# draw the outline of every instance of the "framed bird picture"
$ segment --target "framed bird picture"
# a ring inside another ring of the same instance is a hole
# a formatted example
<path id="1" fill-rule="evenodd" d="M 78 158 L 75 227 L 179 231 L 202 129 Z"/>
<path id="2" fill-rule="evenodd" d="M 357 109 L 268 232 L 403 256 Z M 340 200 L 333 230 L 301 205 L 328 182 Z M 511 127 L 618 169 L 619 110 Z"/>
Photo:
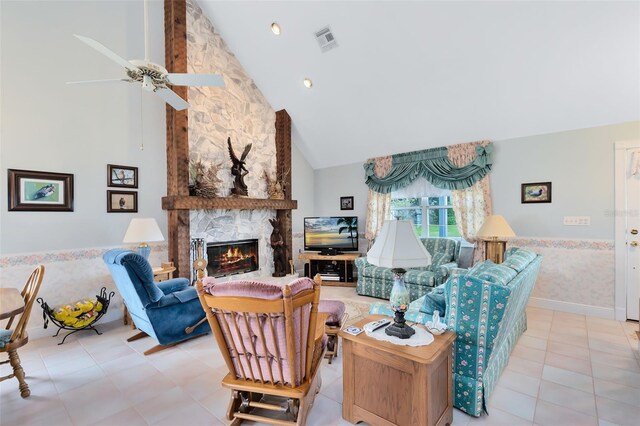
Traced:
<path id="1" fill-rule="evenodd" d="M 108 164 L 107 166 L 108 184 L 109 187 L 138 188 L 138 167 L 124 166 Z"/>
<path id="2" fill-rule="evenodd" d="M 551 203 L 552 199 L 552 182 L 539 182 L 537 183 L 527 183 L 521 184 L 521 203 Z"/>
<path id="3" fill-rule="evenodd" d="M 10 169 L 8 171 L 8 211 L 73 211 L 73 174 Z"/>
<path id="4" fill-rule="evenodd" d="M 115 191 L 107 190 L 107 213 L 138 213 L 138 205 L 137 192 L 133 191 Z"/>

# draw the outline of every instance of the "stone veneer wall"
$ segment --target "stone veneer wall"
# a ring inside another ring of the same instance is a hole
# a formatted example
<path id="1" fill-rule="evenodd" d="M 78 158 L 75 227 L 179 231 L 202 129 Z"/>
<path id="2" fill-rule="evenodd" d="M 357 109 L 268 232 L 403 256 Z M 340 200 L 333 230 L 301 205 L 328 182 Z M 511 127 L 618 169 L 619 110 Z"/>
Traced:
<path id="1" fill-rule="evenodd" d="M 264 176 L 265 171 L 271 175 L 275 175 L 276 161 L 275 132 L 275 112 L 247 73 L 195 1 L 187 0 L 188 71 L 195 73 L 212 73 L 223 74 L 225 81 L 225 88 L 189 87 L 188 98 L 191 107 L 189 111 L 189 146 L 191 158 L 205 162 L 219 164 L 218 178 L 222 181 L 219 196 L 229 196 L 234 180 L 230 170 L 232 164 L 228 153 L 227 138 L 231 137 L 236 156 L 240 156 L 246 144 L 251 143 L 252 147 L 247 159 L 248 174 L 245 178 L 250 198 L 268 198 Z M 269 243 L 272 228 L 268 220 L 275 217 L 275 210 L 197 210 L 190 213 L 192 238 L 204 238 L 208 242 L 215 242 L 249 238 L 259 239 L 260 271 L 250 275 L 270 275 L 273 271 L 272 250 Z"/>

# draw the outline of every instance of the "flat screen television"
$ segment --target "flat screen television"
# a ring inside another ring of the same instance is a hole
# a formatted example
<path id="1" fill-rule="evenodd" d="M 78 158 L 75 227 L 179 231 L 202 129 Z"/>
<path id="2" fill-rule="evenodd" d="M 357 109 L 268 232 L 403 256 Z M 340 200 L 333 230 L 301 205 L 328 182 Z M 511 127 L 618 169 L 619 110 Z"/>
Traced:
<path id="1" fill-rule="evenodd" d="M 345 251 L 358 251 L 358 218 L 355 216 L 342 216 L 338 217 L 308 217 L 304 218 L 304 249 L 310 251 L 319 251 L 323 254 L 332 255 Z"/>

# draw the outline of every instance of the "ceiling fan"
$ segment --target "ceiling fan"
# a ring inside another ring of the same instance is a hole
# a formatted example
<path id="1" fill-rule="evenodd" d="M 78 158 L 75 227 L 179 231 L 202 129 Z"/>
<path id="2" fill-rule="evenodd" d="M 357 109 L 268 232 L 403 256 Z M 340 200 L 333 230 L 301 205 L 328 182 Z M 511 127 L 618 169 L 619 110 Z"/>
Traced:
<path id="1" fill-rule="evenodd" d="M 205 86 L 224 87 L 223 76 L 211 74 L 170 73 L 163 67 L 150 61 L 148 55 L 148 23 L 147 0 L 145 0 L 144 4 L 145 60 L 126 60 L 99 42 L 88 37 L 74 34 L 75 37 L 125 68 L 126 78 L 100 80 L 74 81 L 66 84 L 98 83 L 124 81 L 132 83 L 136 82 L 141 84 L 142 89 L 156 94 L 176 110 L 184 110 L 191 105 L 170 89 L 167 85 L 184 86 Z"/>

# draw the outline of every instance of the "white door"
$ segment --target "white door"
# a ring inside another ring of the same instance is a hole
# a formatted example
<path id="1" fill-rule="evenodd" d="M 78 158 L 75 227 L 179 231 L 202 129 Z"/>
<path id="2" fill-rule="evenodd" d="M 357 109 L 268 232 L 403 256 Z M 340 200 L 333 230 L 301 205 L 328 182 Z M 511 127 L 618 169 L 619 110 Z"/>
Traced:
<path id="1" fill-rule="evenodd" d="M 621 142 L 616 144 L 616 280 L 616 290 L 622 290 L 621 285 L 624 284 L 626 315 L 622 318 L 617 315 L 617 319 L 625 319 L 639 320 L 640 314 L 640 187 L 640 141 L 638 142 Z"/>

